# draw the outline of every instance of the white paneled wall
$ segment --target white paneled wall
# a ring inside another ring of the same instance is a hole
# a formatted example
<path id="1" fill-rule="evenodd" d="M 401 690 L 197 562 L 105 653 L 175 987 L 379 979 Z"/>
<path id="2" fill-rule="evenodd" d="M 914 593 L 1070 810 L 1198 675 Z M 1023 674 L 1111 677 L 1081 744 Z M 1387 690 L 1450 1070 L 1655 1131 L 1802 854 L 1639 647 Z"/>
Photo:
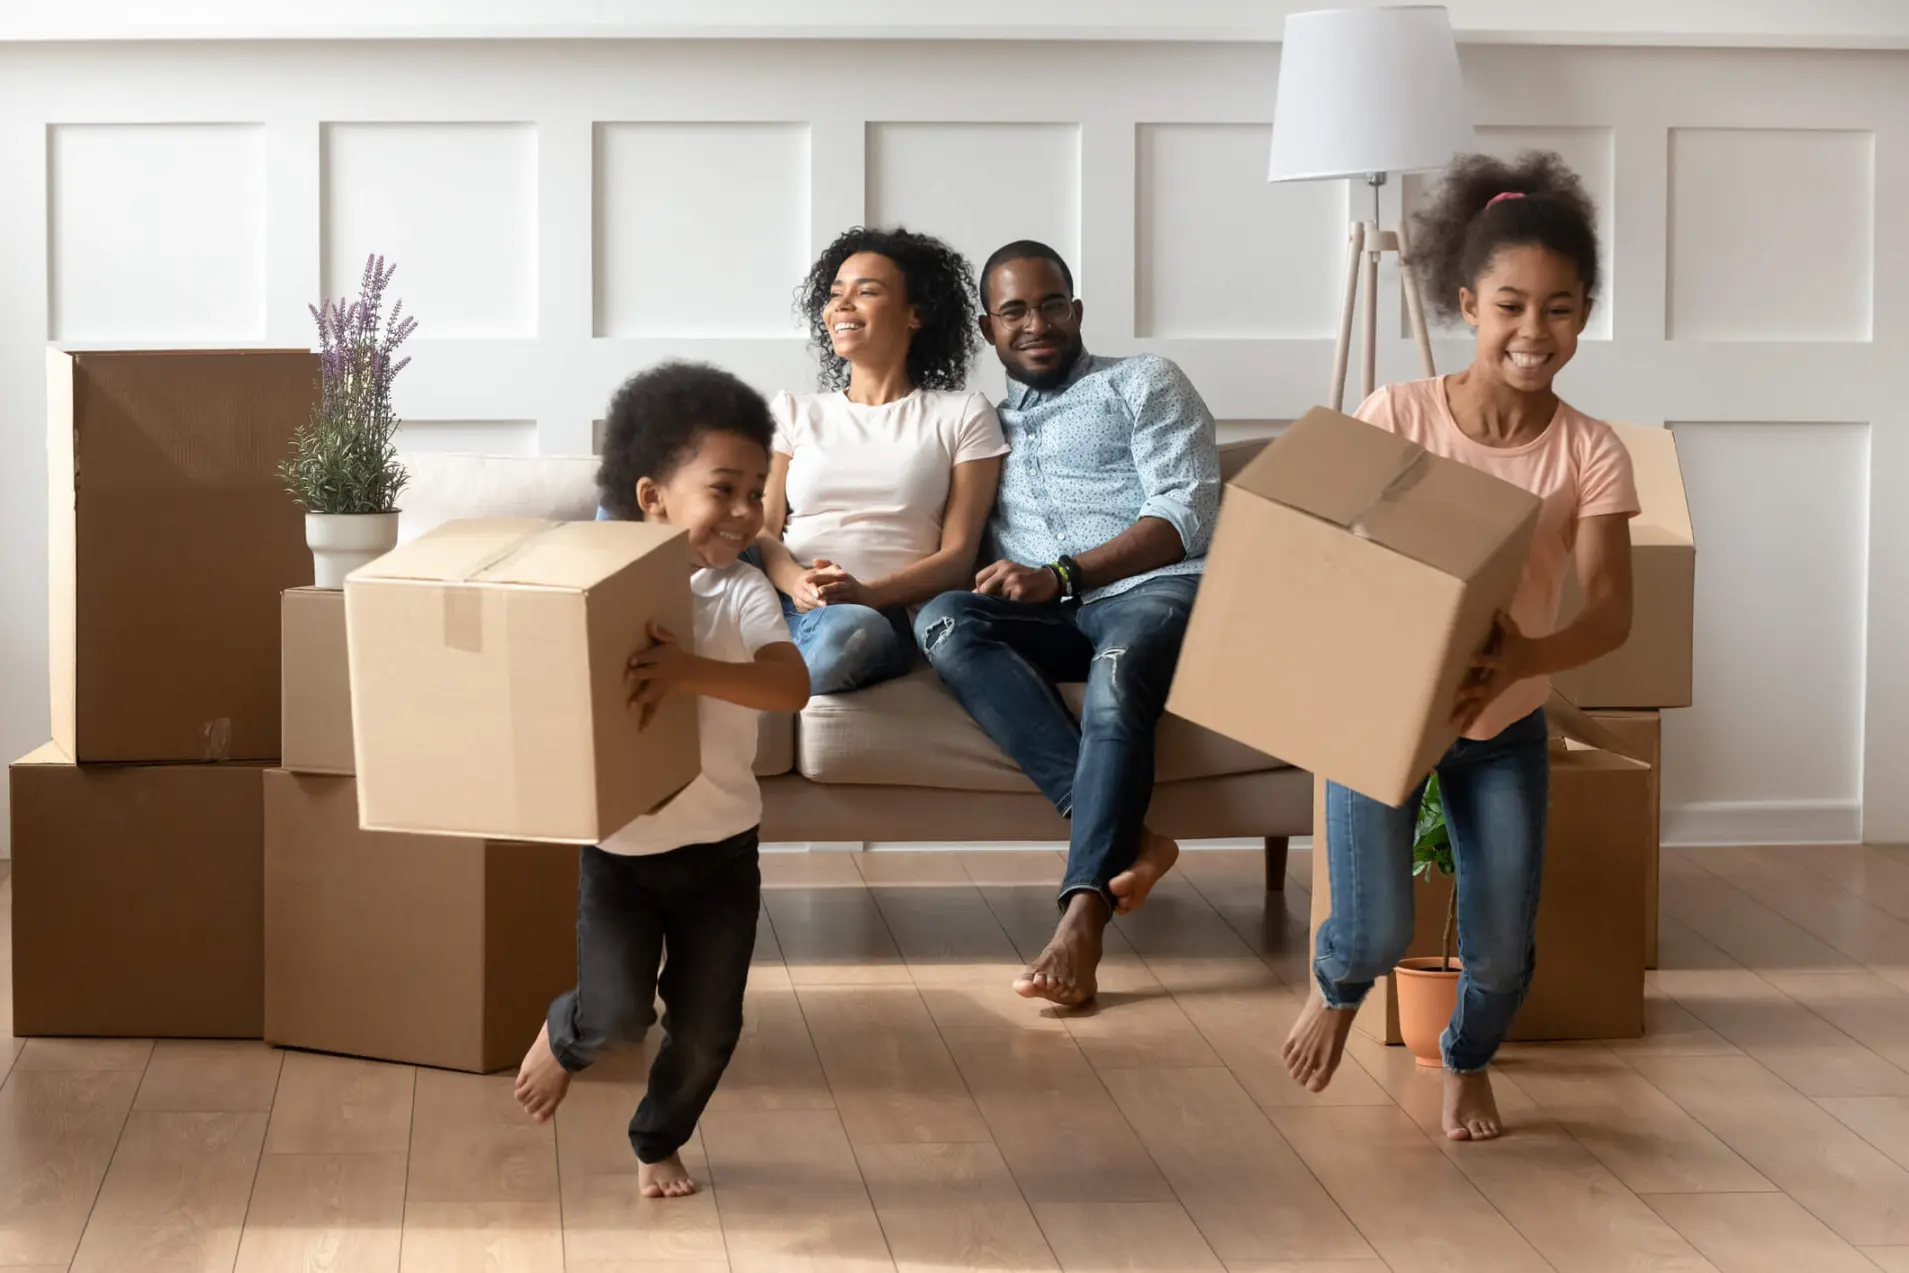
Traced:
<path id="1" fill-rule="evenodd" d="M 45 737 L 43 342 L 132 346 L 310 344 L 307 302 L 351 290 L 368 251 L 398 262 L 397 293 L 422 322 L 400 390 L 405 449 L 577 453 L 621 377 L 665 355 L 714 359 L 769 391 L 814 377 L 789 300 L 814 250 L 863 219 L 940 233 L 977 260 L 1009 237 L 1047 238 L 1073 261 L 1095 350 L 1154 350 L 1179 360 L 1224 420 L 1295 418 L 1324 394 L 1350 207 L 1367 208 L 1367 189 L 1262 182 L 1278 50 L 1271 44 L 548 40 L 0 45 L 0 295 L 0 572 L 15 603 L 0 613 L 0 746 L 18 755 Z M 1909 355 L 1909 251 L 1888 230 L 1909 224 L 1909 54 L 1470 45 L 1462 53 L 1487 149 L 1557 148 L 1599 199 L 1610 274 L 1604 304 L 1563 390 L 1587 411 L 1642 423 L 1677 422 L 1700 539 L 1699 703 L 1667 726 L 1667 820 L 1681 838 L 1909 838 L 1909 502 L 1909 423 L 1901 370 Z M 1392 274 L 1384 290 L 1382 377 L 1417 374 Z M 1415 180 L 1383 189 L 1387 220 L 1423 191 Z M 1462 332 L 1437 340 L 1441 368 L 1468 356 Z"/>

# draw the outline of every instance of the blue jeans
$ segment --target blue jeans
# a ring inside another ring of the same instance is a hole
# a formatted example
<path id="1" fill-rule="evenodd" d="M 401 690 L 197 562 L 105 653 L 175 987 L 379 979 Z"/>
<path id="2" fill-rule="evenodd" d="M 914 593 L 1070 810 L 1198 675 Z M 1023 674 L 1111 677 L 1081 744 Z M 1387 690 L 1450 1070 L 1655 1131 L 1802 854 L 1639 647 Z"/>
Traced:
<path id="1" fill-rule="evenodd" d="M 1529 986 L 1535 962 L 1534 932 L 1546 836 L 1549 768 L 1545 720 L 1541 710 L 1513 724 L 1489 741 L 1458 740 L 1436 766 L 1456 867 L 1458 953 L 1462 962 L 1456 1009 L 1440 1044 L 1445 1068 L 1462 1073 L 1484 1069 L 1497 1051 Z M 1333 783 L 1327 783 L 1326 807 L 1332 910 L 1318 931 L 1314 972 L 1325 1003 L 1336 1008 L 1351 1008 L 1405 955 L 1414 932 L 1413 842 L 1423 785 L 1404 806 L 1392 807 Z"/>
<path id="2" fill-rule="evenodd" d="M 1070 823 L 1069 852 L 1059 901 L 1089 890 L 1114 905 L 1108 884 L 1135 861 L 1154 786 L 1155 732 L 1167 699 L 1199 581 L 1195 575 L 1151 579 L 1122 594 L 1081 606 L 1033 605 L 965 592 L 945 593 L 921 609 L 914 631 L 930 663 L 976 722 L 1007 753 Z M 1087 682 L 1083 712 L 1077 724 L 1055 688 L 1061 682 Z"/>
<path id="3" fill-rule="evenodd" d="M 916 651 L 905 609 L 878 610 L 858 605 L 829 605 L 800 613 L 789 596 L 778 593 L 792 638 L 809 669 L 812 695 L 842 694 L 906 674 Z"/>

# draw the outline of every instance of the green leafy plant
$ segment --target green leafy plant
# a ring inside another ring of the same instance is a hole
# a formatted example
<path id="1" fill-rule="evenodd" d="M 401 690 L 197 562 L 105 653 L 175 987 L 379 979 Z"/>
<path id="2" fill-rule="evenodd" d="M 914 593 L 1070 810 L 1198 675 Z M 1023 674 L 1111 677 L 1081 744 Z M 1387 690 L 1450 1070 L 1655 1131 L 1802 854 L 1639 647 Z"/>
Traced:
<path id="1" fill-rule="evenodd" d="M 358 299 L 350 303 L 329 300 L 310 309 L 320 333 L 320 401 L 307 422 L 294 434 L 293 452 L 278 470 L 289 494 L 310 513 L 355 515 L 392 513 L 408 476 L 396 453 L 395 435 L 400 423 L 392 404 L 392 382 L 410 358 L 396 359 L 397 348 L 414 332 L 417 320 L 404 316 L 401 300 L 386 321 L 381 313 L 383 295 L 397 268 L 375 255 L 367 260 Z"/>
<path id="2" fill-rule="evenodd" d="M 1413 850 L 1413 875 L 1420 879 L 1430 879 L 1434 871 L 1448 879 L 1455 874 L 1455 863 L 1452 852 L 1449 828 L 1445 818 L 1438 775 L 1434 773 L 1430 778 L 1419 808 Z M 1457 894 L 1455 886 L 1451 893 L 1441 941 L 1441 971 L 1450 972 L 1455 932 Z"/>

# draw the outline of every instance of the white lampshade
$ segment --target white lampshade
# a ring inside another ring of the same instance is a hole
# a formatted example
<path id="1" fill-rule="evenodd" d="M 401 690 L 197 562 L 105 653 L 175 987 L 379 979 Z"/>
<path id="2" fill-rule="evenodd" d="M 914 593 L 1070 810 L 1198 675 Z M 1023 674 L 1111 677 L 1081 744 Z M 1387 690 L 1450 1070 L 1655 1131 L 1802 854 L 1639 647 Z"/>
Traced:
<path id="1" fill-rule="evenodd" d="M 1432 170 L 1446 166 L 1454 155 L 1475 148 L 1475 137 L 1447 9 L 1427 5 L 1373 7 L 1292 14 L 1285 21 L 1271 145 L 1269 181 L 1307 180 Z"/>

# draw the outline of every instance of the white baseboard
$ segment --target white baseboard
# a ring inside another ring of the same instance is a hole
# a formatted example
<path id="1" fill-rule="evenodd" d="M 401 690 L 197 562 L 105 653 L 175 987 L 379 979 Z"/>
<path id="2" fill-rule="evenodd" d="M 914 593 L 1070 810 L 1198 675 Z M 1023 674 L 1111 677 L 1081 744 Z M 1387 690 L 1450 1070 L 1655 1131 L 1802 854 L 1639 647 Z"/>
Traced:
<path id="1" fill-rule="evenodd" d="M 1861 803 L 1849 801 L 1702 802 L 1662 810 L 1662 841 L 1666 846 L 1681 847 L 1740 845 L 1833 844 L 1861 842 L 1862 835 Z"/>

